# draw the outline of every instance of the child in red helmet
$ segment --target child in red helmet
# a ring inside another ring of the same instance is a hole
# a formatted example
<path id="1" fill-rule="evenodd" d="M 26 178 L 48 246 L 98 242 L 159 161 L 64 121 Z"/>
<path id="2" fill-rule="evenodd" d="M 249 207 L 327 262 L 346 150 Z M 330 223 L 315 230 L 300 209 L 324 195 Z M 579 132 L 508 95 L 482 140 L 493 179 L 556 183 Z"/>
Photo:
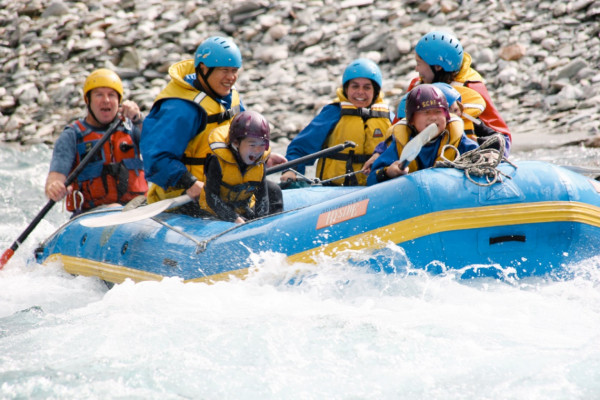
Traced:
<path id="1" fill-rule="evenodd" d="M 394 139 L 390 145 L 373 164 L 366 183 L 370 185 L 400 176 L 418 170 L 432 167 L 443 155 L 446 159 L 453 160 L 459 156 L 454 148 L 460 153 L 472 150 L 479 146 L 465 135 L 463 121 L 458 117 L 449 113 L 448 104 L 445 96 L 439 88 L 431 84 L 421 84 L 409 92 L 406 102 L 406 119 L 401 120 L 390 128 Z M 436 123 L 438 130 L 437 136 L 424 146 L 416 159 L 406 166 L 400 165 L 399 159 L 405 145 L 415 136 L 432 123 Z M 455 148 L 449 147 L 444 150 L 444 145 L 451 145 Z"/>
<path id="2" fill-rule="evenodd" d="M 267 189 L 265 163 L 269 155 L 270 127 L 265 117 L 255 111 L 243 111 L 235 116 L 229 126 L 219 127 L 210 132 L 208 140 L 211 152 L 206 161 L 204 168 L 204 187 L 198 203 L 201 210 L 199 214 L 205 216 L 215 216 L 223 220 L 242 223 L 248 220 L 264 216 L 281 210 L 270 210 Z"/>

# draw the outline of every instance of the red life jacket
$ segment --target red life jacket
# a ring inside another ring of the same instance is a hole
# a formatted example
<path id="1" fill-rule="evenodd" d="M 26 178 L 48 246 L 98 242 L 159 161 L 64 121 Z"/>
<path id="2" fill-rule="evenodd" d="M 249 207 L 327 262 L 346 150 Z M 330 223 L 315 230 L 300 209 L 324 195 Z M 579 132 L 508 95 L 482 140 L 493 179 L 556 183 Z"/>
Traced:
<path id="1" fill-rule="evenodd" d="M 73 184 L 73 188 L 83 194 L 83 204 L 81 204 L 80 196 L 67 196 L 66 204 L 67 210 L 72 211 L 78 209 L 87 210 L 104 204 L 119 203 L 124 204 L 139 195 L 145 195 L 148 189 L 143 169 L 143 164 L 139 154 L 139 147 L 133 142 L 132 131 L 120 125 L 120 129 L 114 132 L 79 175 Z M 93 147 L 97 141 L 103 137 L 103 133 L 99 133 L 85 127 L 79 119 L 70 126 L 77 131 L 77 146 L 76 165 L 78 165 L 85 156 Z"/>

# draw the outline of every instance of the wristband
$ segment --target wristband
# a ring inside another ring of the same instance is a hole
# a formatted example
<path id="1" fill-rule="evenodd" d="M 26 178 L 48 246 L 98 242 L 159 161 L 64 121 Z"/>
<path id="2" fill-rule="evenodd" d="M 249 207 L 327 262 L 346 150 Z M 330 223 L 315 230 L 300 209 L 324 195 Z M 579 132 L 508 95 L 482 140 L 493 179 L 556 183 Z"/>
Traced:
<path id="1" fill-rule="evenodd" d="M 188 189 L 196 183 L 198 179 L 188 171 L 186 171 L 179 180 L 178 182 L 178 186 L 183 188 L 186 190 Z"/>
<path id="2" fill-rule="evenodd" d="M 382 182 L 390 179 L 389 175 L 388 177 L 387 174 L 387 167 L 385 167 L 378 170 L 377 170 L 376 174 L 376 178 L 377 182 Z"/>

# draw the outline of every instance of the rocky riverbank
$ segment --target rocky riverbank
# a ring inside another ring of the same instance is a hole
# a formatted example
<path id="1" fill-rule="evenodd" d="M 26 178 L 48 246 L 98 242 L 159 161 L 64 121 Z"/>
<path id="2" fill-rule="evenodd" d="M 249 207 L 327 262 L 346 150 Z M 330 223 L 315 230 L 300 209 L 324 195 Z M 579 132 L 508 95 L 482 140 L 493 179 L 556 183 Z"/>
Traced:
<path id="1" fill-rule="evenodd" d="M 538 0 L 459 1 L 449 0 L 313 0 L 298 1 L 222 0 L 103 0 L 72 2 L 51 0 L 0 1 L 0 140 L 25 144 L 42 142 L 53 143 L 65 124 L 85 112 L 81 91 L 84 79 L 91 70 L 101 67 L 112 68 L 120 74 L 126 87 L 126 97 L 135 101 L 147 112 L 155 96 L 168 81 L 167 69 L 173 62 L 192 57 L 196 47 L 204 38 L 215 34 L 232 36 L 242 51 L 244 64 L 237 86 L 247 107 L 264 113 L 272 123 L 274 138 L 283 144 L 311 120 L 319 108 L 331 100 L 346 64 L 356 57 L 368 57 L 379 63 L 384 77 L 384 92 L 389 103 L 395 107 L 414 73 L 414 47 L 421 35 L 433 29 L 452 30 L 473 57 L 476 68 L 485 78 L 493 99 L 513 132 L 515 146 L 544 146 L 564 143 L 575 139 L 584 140 L 590 145 L 600 132 L 600 0 L 580 0 L 561 2 Z"/>

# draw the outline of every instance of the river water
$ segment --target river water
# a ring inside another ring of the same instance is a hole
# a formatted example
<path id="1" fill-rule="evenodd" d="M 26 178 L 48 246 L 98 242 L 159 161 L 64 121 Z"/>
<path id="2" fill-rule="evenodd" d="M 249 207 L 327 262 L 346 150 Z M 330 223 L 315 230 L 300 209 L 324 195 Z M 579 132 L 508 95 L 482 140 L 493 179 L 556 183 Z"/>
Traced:
<path id="1" fill-rule="evenodd" d="M 315 266 L 301 266 L 309 272 L 303 282 L 293 285 L 285 282 L 291 268 L 277 254 L 265 255 L 263 266 L 245 281 L 236 280 L 214 284 L 183 283 L 177 279 L 135 284 L 128 281 L 109 290 L 99 279 L 70 276 L 57 265 L 41 266 L 32 261 L 33 248 L 69 217 L 58 203 L 27 239 L 0 273 L 0 399 L 466 399 L 600 399 L 600 256 L 571 267 L 580 272 L 572 280 L 560 281 L 538 278 L 507 282 L 488 280 L 462 281 L 451 275 L 381 275 L 351 267 L 340 260 L 326 260 Z M 45 145 L 23 148 L 0 143 L 0 247 L 3 252 L 16 239 L 46 202 L 42 190 L 51 152 Z M 599 151 L 572 147 L 515 153 L 514 159 L 541 159 L 569 165 L 594 165 Z"/>

